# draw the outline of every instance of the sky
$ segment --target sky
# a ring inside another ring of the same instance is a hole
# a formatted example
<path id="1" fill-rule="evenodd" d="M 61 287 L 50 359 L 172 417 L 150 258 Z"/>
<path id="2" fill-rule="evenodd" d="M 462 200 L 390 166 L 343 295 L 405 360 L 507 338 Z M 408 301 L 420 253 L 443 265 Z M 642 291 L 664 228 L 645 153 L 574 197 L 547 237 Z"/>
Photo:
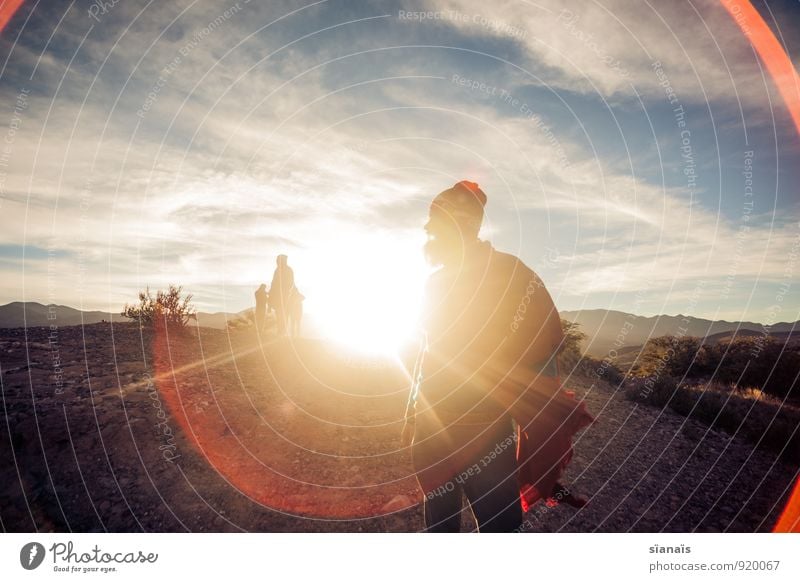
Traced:
<path id="1" fill-rule="evenodd" d="M 406 314 L 394 306 L 417 301 L 426 269 L 421 254 L 428 206 L 435 194 L 462 179 L 478 181 L 488 198 L 483 236 L 500 250 L 515 254 L 540 274 L 561 310 L 612 309 L 645 315 L 668 314 L 769 323 L 800 320 L 800 163 L 800 139 L 783 97 L 745 35 L 719 0 L 496 1 L 457 0 L 394 2 L 118 1 L 24 2 L 0 34 L 0 303 L 28 300 L 116 312 L 142 288 L 182 284 L 202 311 L 238 311 L 251 306 L 255 287 L 270 280 L 276 254 L 286 253 L 311 312 L 355 300 L 367 310 Z M 754 2 L 796 66 L 800 52 L 800 11 L 796 2 Z"/>

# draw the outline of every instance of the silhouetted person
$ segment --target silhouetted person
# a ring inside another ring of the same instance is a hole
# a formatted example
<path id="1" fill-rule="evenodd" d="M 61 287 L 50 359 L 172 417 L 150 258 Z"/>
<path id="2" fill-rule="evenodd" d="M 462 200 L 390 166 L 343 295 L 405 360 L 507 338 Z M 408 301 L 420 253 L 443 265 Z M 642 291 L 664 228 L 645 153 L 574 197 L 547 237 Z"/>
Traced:
<path id="1" fill-rule="evenodd" d="M 299 337 L 303 314 L 303 302 L 305 298 L 295 286 L 291 292 L 289 308 L 289 322 L 290 332 L 293 337 Z"/>
<path id="2" fill-rule="evenodd" d="M 265 325 L 268 301 L 268 295 L 265 284 L 261 284 L 255 292 L 255 326 L 258 331 L 263 330 Z"/>
<path id="3" fill-rule="evenodd" d="M 480 532 L 513 531 L 520 527 L 523 511 L 539 499 L 552 497 L 559 490 L 558 479 L 571 454 L 571 436 L 592 419 L 583 406 L 560 388 L 556 356 L 563 338 L 559 314 L 539 277 L 516 257 L 496 251 L 489 243 L 478 239 L 487 197 L 476 183 L 462 181 L 434 197 L 425 229 L 429 238 L 425 248 L 429 262 L 440 267 L 427 281 L 421 324 L 427 343 L 415 368 L 402 439 L 404 446 L 410 444 L 415 471 L 423 493 L 426 531 L 459 532 L 462 491 L 467 498 Z"/>
<path id="4" fill-rule="evenodd" d="M 275 311 L 277 326 L 277 331 L 279 336 L 285 336 L 287 332 L 290 302 L 294 287 L 294 277 L 293 270 L 288 265 L 286 255 L 280 254 L 277 258 L 277 266 L 274 272 L 269 292 L 269 307 Z"/>

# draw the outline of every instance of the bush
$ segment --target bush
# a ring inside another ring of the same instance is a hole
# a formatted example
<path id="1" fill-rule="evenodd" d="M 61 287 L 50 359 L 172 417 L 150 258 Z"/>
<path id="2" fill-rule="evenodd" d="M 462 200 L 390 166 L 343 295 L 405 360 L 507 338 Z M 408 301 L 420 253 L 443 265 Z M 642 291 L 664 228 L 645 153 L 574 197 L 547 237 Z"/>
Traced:
<path id="1" fill-rule="evenodd" d="M 664 375 L 680 377 L 697 370 L 698 362 L 698 354 L 701 344 L 699 338 L 693 337 L 683 337 L 663 336 L 648 340 L 641 354 L 636 371 L 637 375 L 644 376 L 659 376 Z"/>
<path id="2" fill-rule="evenodd" d="M 755 338 L 739 338 L 729 343 L 721 343 L 715 346 L 708 346 L 710 360 L 719 365 L 716 377 L 719 381 L 727 383 L 737 383 L 744 386 L 755 386 L 767 393 L 782 398 L 788 396 L 797 396 L 797 375 L 800 368 L 800 349 L 795 345 L 777 341 L 764 336 Z"/>
<path id="3" fill-rule="evenodd" d="M 154 298 L 148 286 L 145 291 L 139 293 L 139 304 L 131 305 L 125 304 L 121 315 L 136 321 L 142 326 L 146 325 L 163 324 L 169 327 L 184 327 L 192 316 L 196 313 L 194 308 L 191 304 L 192 295 L 188 294 L 182 298 L 182 287 L 170 285 L 167 291 L 157 291 Z"/>
<path id="4" fill-rule="evenodd" d="M 612 363 L 612 359 L 607 357 L 602 360 L 597 359 L 587 355 L 583 355 L 575 371 L 579 374 L 585 377 L 600 379 L 605 381 L 612 385 L 617 386 L 621 385 L 625 379 L 625 374 L 617 367 Z"/>
<path id="5" fill-rule="evenodd" d="M 563 337 L 558 356 L 560 368 L 564 371 L 568 372 L 577 366 L 582 357 L 581 342 L 587 338 L 586 334 L 580 331 L 579 324 L 571 322 L 561 318 Z"/>
<path id="6" fill-rule="evenodd" d="M 670 376 L 660 376 L 649 378 L 638 378 L 627 383 L 625 393 L 628 398 L 637 402 L 643 403 L 658 407 L 664 407 L 671 400 L 678 390 L 678 384 L 676 379 Z"/>
<path id="7" fill-rule="evenodd" d="M 610 359 L 598 360 L 582 353 L 581 344 L 588 336 L 579 329 L 579 324 L 561 319 L 562 330 L 564 337 L 558 356 L 560 372 L 565 377 L 574 374 L 586 377 L 600 379 L 615 385 L 620 385 L 624 379 L 624 374 L 614 365 Z"/>
<path id="8" fill-rule="evenodd" d="M 669 376 L 689 379 L 757 387 L 767 393 L 781 398 L 797 396 L 797 372 L 800 368 L 800 348 L 790 343 L 781 342 L 767 336 L 747 337 L 738 337 L 729 342 L 721 342 L 715 345 L 701 345 L 700 338 L 663 336 L 649 340 L 642 350 L 639 364 L 631 371 L 634 375 L 642 377 Z"/>

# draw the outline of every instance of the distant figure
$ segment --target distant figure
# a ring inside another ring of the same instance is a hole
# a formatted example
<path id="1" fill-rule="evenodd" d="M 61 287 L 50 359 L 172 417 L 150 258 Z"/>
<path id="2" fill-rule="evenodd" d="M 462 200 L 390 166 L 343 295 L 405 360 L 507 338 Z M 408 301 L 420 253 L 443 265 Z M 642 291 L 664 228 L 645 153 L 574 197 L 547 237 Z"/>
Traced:
<path id="1" fill-rule="evenodd" d="M 261 284 L 255 292 L 255 326 L 258 331 L 263 330 L 265 325 L 268 300 L 268 295 L 265 284 Z"/>
<path id="2" fill-rule="evenodd" d="M 289 312 L 289 324 L 292 337 L 299 337 L 303 313 L 303 301 L 305 298 L 295 286 L 292 291 L 290 299 Z"/>
<path id="3" fill-rule="evenodd" d="M 287 336 L 287 330 L 290 304 L 294 286 L 294 277 L 293 270 L 289 267 L 287 262 L 288 258 L 287 255 L 282 254 L 277 256 L 277 266 L 274 272 L 271 285 L 269 292 L 269 308 L 275 311 L 277 326 L 277 331 L 279 336 Z"/>

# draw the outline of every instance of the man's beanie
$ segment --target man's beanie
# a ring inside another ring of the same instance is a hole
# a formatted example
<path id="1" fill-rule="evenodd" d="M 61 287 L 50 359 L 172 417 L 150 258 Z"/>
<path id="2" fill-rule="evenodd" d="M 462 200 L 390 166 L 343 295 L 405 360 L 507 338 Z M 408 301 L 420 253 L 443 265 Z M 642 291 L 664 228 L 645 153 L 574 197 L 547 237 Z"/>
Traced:
<path id="1" fill-rule="evenodd" d="M 487 199 L 485 194 L 476 183 L 464 180 L 457 183 L 452 187 L 439 193 L 432 202 L 432 206 L 443 210 L 457 222 L 463 226 L 471 224 L 479 229 L 483 219 L 485 206 Z"/>

